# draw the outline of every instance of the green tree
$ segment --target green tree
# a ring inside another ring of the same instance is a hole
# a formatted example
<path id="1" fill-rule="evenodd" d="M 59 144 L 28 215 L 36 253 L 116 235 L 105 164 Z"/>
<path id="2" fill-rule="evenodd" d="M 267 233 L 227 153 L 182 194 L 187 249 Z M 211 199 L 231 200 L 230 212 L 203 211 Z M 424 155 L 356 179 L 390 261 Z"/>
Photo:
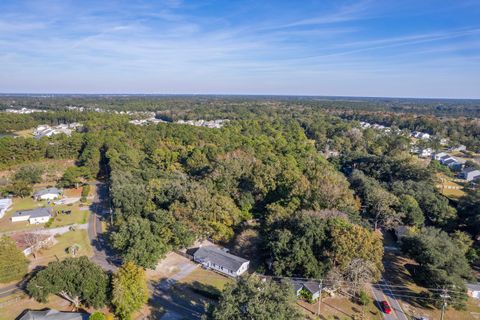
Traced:
<path id="1" fill-rule="evenodd" d="M 390 228 L 398 224 L 402 217 L 402 213 L 396 211 L 395 208 L 398 202 L 398 198 L 383 187 L 376 179 L 367 176 L 361 171 L 355 169 L 351 176 L 352 187 L 356 190 L 357 194 L 362 198 L 362 203 L 364 204 L 366 213 L 369 219 L 371 219 L 376 229 L 381 226 Z"/>
<path id="2" fill-rule="evenodd" d="M 6 283 L 15 280 L 21 279 L 29 271 L 27 270 L 28 264 L 28 260 L 23 253 L 17 246 L 15 242 L 9 237 L 4 235 L 0 239 L 0 283 Z"/>
<path id="3" fill-rule="evenodd" d="M 36 165 L 27 165 L 20 167 L 17 171 L 14 176 L 14 180 L 19 181 L 24 181 L 30 184 L 40 183 L 42 180 L 42 175 L 44 171 L 40 166 Z"/>
<path id="4" fill-rule="evenodd" d="M 114 306 L 116 315 L 121 319 L 127 320 L 131 318 L 132 313 L 140 309 L 148 300 L 148 289 L 144 269 L 135 265 L 133 262 L 128 262 L 123 265 L 113 277 L 112 284 L 112 303 Z"/>
<path id="5" fill-rule="evenodd" d="M 424 224 L 425 218 L 423 213 L 416 200 L 413 196 L 409 195 L 403 195 L 399 197 L 399 203 L 397 207 L 397 211 L 403 214 L 404 217 L 403 220 L 405 224 L 413 226 L 420 226 Z"/>
<path id="6" fill-rule="evenodd" d="M 254 276 L 244 278 L 241 278 L 236 282 L 227 286 L 223 292 L 218 304 L 208 317 L 208 319 L 217 320 L 238 320 L 243 319 L 274 320 L 284 320 L 303 319 L 296 306 L 296 297 L 291 284 L 284 282 L 278 283 L 271 281 L 264 281 Z"/>
<path id="7" fill-rule="evenodd" d="M 402 238 L 402 250 L 419 264 L 416 274 L 416 279 L 422 284 L 430 288 L 442 289 L 440 288 L 454 289 L 451 295 L 450 303 L 457 308 L 463 308 L 467 297 L 464 282 L 472 279 L 471 270 L 465 255 L 465 247 L 463 243 L 459 245 L 459 240 L 452 239 L 448 234 L 438 229 L 428 227 L 413 235 Z M 439 296 L 438 290 L 433 290 L 432 295 Z"/>
<path id="8" fill-rule="evenodd" d="M 25 181 L 19 181 L 14 181 L 13 183 L 6 187 L 6 191 L 11 193 L 22 198 L 27 197 L 31 195 L 33 191 L 33 188 L 31 184 Z"/>
<path id="9" fill-rule="evenodd" d="M 106 320 L 106 319 L 105 315 L 101 312 L 97 311 L 93 313 L 89 316 L 89 320 Z"/>
<path id="10" fill-rule="evenodd" d="M 87 257 L 83 256 L 78 258 L 67 258 L 61 261 L 50 262 L 46 269 L 40 271 L 30 280 L 27 286 L 27 290 L 32 297 L 43 303 L 47 302 L 49 294 L 56 294 L 72 303 L 76 309 L 82 304 L 98 308 L 104 306 L 107 301 L 107 295 L 109 284 L 109 278 L 105 272 L 97 265 L 89 261 Z"/>

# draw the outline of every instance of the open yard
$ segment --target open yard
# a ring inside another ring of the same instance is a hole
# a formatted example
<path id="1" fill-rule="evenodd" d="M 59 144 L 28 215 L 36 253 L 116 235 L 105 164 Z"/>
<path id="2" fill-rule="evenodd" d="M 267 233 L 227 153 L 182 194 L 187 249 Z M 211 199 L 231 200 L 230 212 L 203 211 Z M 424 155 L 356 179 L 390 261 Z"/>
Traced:
<path id="1" fill-rule="evenodd" d="M 463 186 L 453 181 L 454 179 L 447 176 L 443 174 L 438 174 L 439 180 L 439 185 L 437 186 L 439 191 L 445 196 L 453 200 L 457 200 L 461 197 L 465 195 L 465 193 L 463 190 Z"/>
<path id="2" fill-rule="evenodd" d="M 89 256 L 93 256 L 93 250 L 90 244 L 89 238 L 86 230 L 78 230 L 74 231 L 70 231 L 64 234 L 55 237 L 57 243 L 50 248 L 44 249 L 39 253 L 35 259 L 30 255 L 31 267 L 39 265 L 45 265 L 49 262 L 57 259 L 57 258 L 61 260 L 67 257 L 72 256 L 68 253 L 67 249 L 74 244 L 78 244 L 80 248 L 76 256 L 83 256 L 81 255 Z"/>
<path id="3" fill-rule="evenodd" d="M 183 283 L 191 284 L 193 283 L 197 283 L 217 289 L 218 291 L 222 291 L 227 284 L 233 282 L 233 279 L 222 275 L 212 271 L 201 268 L 197 268 L 180 281 Z"/>

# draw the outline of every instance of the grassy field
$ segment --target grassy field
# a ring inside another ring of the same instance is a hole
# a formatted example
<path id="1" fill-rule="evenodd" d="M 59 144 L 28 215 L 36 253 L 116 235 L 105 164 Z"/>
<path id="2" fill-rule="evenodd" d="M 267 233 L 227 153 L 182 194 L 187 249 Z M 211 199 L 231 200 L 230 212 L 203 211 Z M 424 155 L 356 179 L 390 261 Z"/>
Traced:
<path id="1" fill-rule="evenodd" d="M 77 255 L 78 256 L 84 255 L 89 257 L 93 255 L 93 250 L 90 244 L 90 241 L 86 230 L 77 230 L 68 232 L 55 238 L 57 242 L 55 245 L 48 249 L 45 249 L 40 252 L 35 259 L 32 257 L 30 258 L 32 265 L 45 265 L 49 262 L 57 259 L 57 258 L 61 260 L 67 257 L 71 256 L 67 251 L 67 249 L 74 244 L 77 244 L 81 247 Z"/>
<path id="2" fill-rule="evenodd" d="M 215 272 L 207 270 L 201 268 L 197 268 L 187 276 L 183 278 L 181 282 L 186 283 L 190 283 L 197 282 L 207 286 L 211 286 L 221 291 L 224 289 L 225 285 L 234 281 L 234 280 L 225 276 L 219 274 Z"/>
<path id="3" fill-rule="evenodd" d="M 439 181 L 439 185 L 437 186 L 440 192 L 447 197 L 453 200 L 457 200 L 461 197 L 465 195 L 465 193 L 463 190 L 463 186 L 453 181 L 453 178 L 447 177 L 446 175 L 442 174 L 438 174 Z"/>

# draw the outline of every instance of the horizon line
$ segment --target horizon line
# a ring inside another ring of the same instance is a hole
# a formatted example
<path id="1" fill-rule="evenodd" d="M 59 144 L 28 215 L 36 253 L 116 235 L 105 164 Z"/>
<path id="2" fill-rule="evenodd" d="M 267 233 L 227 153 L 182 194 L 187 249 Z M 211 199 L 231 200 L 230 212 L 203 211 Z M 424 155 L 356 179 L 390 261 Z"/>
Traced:
<path id="1" fill-rule="evenodd" d="M 43 96 L 47 95 L 52 96 L 146 96 L 159 97 L 163 96 L 192 97 L 196 96 L 215 97 L 270 97 L 293 98 L 341 98 L 346 99 L 350 98 L 363 99 L 401 99 L 410 100 L 414 99 L 425 100 L 463 100 L 480 101 L 480 97 L 476 98 L 464 97 L 460 98 L 456 97 L 423 97 L 401 96 L 376 96 L 336 95 L 306 94 L 272 94 L 264 93 L 260 94 L 242 93 L 161 93 L 72 93 L 66 92 L 62 93 L 56 92 L 29 92 L 31 93 L 23 92 L 0 92 L 0 96 Z"/>

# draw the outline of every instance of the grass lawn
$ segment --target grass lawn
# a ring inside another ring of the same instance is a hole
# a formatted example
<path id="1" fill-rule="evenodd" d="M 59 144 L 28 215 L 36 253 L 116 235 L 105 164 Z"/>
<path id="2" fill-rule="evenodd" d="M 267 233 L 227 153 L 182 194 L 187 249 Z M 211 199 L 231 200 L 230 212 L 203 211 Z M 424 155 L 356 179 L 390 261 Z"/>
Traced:
<path id="1" fill-rule="evenodd" d="M 31 137 L 35 136 L 33 134 L 34 129 L 32 127 L 31 129 L 27 129 L 16 131 L 13 133 L 15 136 L 22 137 Z"/>
<path id="2" fill-rule="evenodd" d="M 80 245 L 80 249 L 77 256 L 81 256 L 84 255 L 89 257 L 93 255 L 93 250 L 90 244 L 90 241 L 86 230 L 77 230 L 75 231 L 70 231 L 64 234 L 54 237 L 58 242 L 53 246 L 51 248 L 42 250 L 38 255 L 37 253 L 37 258 L 30 257 L 31 263 L 35 265 L 45 265 L 57 258 L 61 260 L 67 257 L 72 256 L 67 252 L 67 248 L 75 244 Z"/>
<path id="3" fill-rule="evenodd" d="M 206 270 L 202 268 L 197 268 L 187 276 L 180 281 L 186 283 L 192 283 L 197 282 L 207 286 L 211 286 L 215 288 L 220 291 L 222 291 L 226 284 L 234 282 L 234 280 L 225 276 L 224 276 L 212 271 Z"/>
<path id="4" fill-rule="evenodd" d="M 465 195 L 465 193 L 463 190 L 463 186 L 453 181 L 453 178 L 447 177 L 446 175 L 442 174 L 438 174 L 438 177 L 440 182 L 438 186 L 437 186 L 440 192 L 441 193 L 445 196 L 453 200 L 457 200 L 461 197 Z"/>
<path id="5" fill-rule="evenodd" d="M 61 212 L 61 210 L 67 211 L 71 211 L 71 214 L 63 214 L 59 213 L 55 216 L 54 221 L 51 227 L 57 227 L 74 224 L 83 224 L 87 222 L 90 211 L 86 210 L 80 210 L 80 203 L 76 203 L 72 205 L 59 205 L 53 207 L 54 212 Z"/>

